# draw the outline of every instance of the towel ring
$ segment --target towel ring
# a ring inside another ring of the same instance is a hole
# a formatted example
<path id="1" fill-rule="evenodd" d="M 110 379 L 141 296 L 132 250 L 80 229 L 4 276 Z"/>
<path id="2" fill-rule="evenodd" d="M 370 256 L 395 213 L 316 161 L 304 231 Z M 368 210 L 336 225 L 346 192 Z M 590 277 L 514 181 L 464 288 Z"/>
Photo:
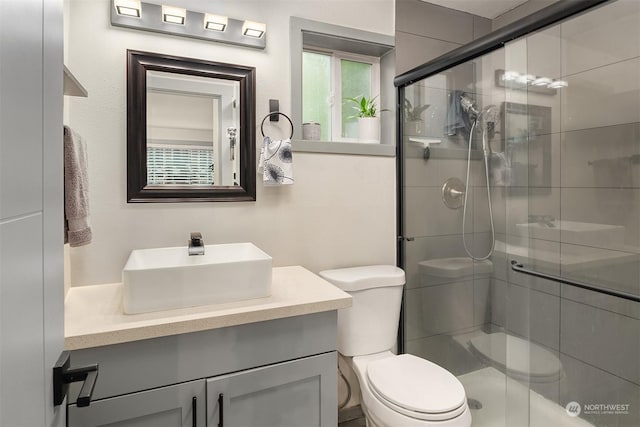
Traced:
<path id="1" fill-rule="evenodd" d="M 275 111 L 268 113 L 263 119 L 261 123 L 261 132 L 264 139 L 265 136 L 263 128 L 265 120 L 275 114 L 284 116 L 289 122 L 291 126 L 291 134 L 289 139 L 293 138 L 294 131 L 294 127 L 291 119 L 285 114 L 281 112 Z"/>

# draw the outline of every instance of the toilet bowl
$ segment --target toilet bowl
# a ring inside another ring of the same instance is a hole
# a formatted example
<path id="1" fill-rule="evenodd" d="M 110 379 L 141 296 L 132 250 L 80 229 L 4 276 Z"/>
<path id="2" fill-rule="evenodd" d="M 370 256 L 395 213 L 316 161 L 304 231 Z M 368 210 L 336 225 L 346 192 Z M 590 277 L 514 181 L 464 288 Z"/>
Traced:
<path id="1" fill-rule="evenodd" d="M 441 367 L 428 361 L 409 354 L 396 355 L 388 351 L 371 355 L 353 357 L 353 366 L 360 385 L 364 410 L 369 427 L 384 427 L 388 426 L 419 427 L 437 426 L 446 427 L 471 426 L 471 414 L 467 404 L 465 390 L 455 376 Z"/>
<path id="2" fill-rule="evenodd" d="M 353 356 L 352 363 L 360 386 L 362 407 L 369 427 L 470 427 L 471 416 L 463 386 L 455 376 L 440 366 L 421 358 L 409 354 L 396 355 L 391 352 L 396 340 L 402 293 L 405 280 L 404 272 L 395 266 L 367 266 L 324 271 L 319 275 L 352 296 L 352 307 L 338 311 L 338 351 L 345 356 Z"/>

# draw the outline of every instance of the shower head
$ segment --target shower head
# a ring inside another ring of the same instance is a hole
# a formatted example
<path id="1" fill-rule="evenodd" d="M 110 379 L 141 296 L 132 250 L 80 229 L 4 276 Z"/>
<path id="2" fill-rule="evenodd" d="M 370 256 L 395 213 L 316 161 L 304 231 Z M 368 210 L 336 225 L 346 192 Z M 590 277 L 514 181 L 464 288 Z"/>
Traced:
<path id="1" fill-rule="evenodd" d="M 466 93 L 463 93 L 460 97 L 460 104 L 464 111 L 468 114 L 470 118 L 477 119 L 480 114 L 480 112 L 472 99 L 468 97 Z"/>
<path id="2" fill-rule="evenodd" d="M 481 119 L 479 124 L 481 129 L 487 129 L 488 126 L 493 126 L 499 122 L 500 118 L 500 111 L 498 107 L 494 105 L 489 105 L 485 107 L 480 111 L 479 118 Z"/>
<path id="3" fill-rule="evenodd" d="M 485 107 L 481 110 L 480 115 L 484 117 L 492 117 L 499 113 L 499 108 L 495 105 L 492 104 Z"/>

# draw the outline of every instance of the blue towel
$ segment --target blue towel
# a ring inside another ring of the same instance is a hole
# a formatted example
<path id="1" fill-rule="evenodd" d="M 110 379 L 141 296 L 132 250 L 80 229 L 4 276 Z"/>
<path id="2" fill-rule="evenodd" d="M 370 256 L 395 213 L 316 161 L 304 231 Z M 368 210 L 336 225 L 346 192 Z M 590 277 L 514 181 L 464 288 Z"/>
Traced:
<path id="1" fill-rule="evenodd" d="M 460 101 L 465 92 L 460 90 L 453 90 L 449 96 L 449 103 L 444 131 L 445 135 L 451 136 L 456 135 L 459 131 L 463 131 L 468 136 L 471 126 L 471 122 L 468 115 L 463 110 Z"/>

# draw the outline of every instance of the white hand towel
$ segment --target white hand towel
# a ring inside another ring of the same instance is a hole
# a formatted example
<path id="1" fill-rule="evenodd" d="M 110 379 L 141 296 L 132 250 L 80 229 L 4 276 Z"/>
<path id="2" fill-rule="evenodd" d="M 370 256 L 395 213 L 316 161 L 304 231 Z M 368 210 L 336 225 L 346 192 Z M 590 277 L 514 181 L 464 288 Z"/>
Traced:
<path id="1" fill-rule="evenodd" d="M 64 189 L 65 231 L 64 235 L 66 243 L 73 247 L 81 246 L 90 243 L 92 238 L 92 232 L 89 222 L 89 196 L 86 145 L 83 139 L 71 129 L 65 125 L 64 130 Z"/>
<path id="2" fill-rule="evenodd" d="M 263 141 L 263 145 L 261 151 L 258 172 L 263 174 L 263 179 L 264 185 L 288 185 L 293 184 L 293 160 L 291 148 L 291 140 L 289 139 L 272 141 L 267 135 Z"/>

